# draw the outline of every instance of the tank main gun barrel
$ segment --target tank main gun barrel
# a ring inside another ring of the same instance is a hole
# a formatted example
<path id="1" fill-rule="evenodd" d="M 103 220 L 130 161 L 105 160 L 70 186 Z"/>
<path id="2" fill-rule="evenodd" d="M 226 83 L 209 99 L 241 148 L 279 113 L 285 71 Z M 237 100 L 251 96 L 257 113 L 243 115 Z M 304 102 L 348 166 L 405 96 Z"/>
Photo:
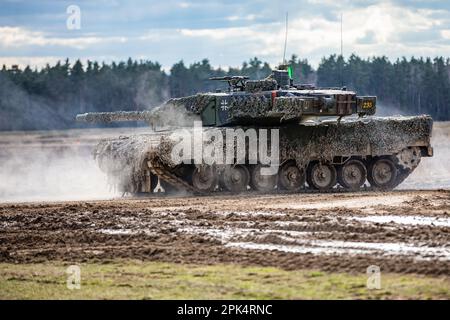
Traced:
<path id="1" fill-rule="evenodd" d="M 247 76 L 223 76 L 221 77 L 210 77 L 209 80 L 223 81 L 238 80 L 246 80 L 250 78 Z"/>
<path id="2" fill-rule="evenodd" d="M 76 115 L 76 120 L 80 122 L 97 123 L 105 123 L 125 121 L 150 121 L 157 117 L 154 113 L 150 111 L 117 111 L 115 112 L 96 112 L 80 114 Z"/>

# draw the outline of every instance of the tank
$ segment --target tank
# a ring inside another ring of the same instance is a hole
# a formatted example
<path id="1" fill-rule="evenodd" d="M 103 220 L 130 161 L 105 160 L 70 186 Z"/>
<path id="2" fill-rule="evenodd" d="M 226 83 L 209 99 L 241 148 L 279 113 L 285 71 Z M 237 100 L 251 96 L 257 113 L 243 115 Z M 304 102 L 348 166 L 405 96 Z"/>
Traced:
<path id="1" fill-rule="evenodd" d="M 131 112 L 120 111 L 116 112 L 89 113 L 77 115 L 77 120 L 86 122 L 143 121 L 149 124 L 148 133 L 101 140 L 94 151 L 94 157 L 111 182 L 120 192 L 134 194 L 149 194 L 162 191 L 169 193 L 180 191 L 201 194 L 226 192 L 231 193 L 253 191 L 265 193 L 282 192 L 322 192 L 372 190 L 390 190 L 396 187 L 410 175 L 418 165 L 422 157 L 432 156 L 433 150 L 430 144 L 432 121 L 430 116 L 424 115 L 409 117 L 376 117 L 376 96 L 361 96 L 344 88 L 316 88 L 312 85 L 294 84 L 289 66 L 281 66 L 264 80 L 252 80 L 242 76 L 230 76 L 210 79 L 228 82 L 228 89 L 171 99 L 149 111 Z"/>

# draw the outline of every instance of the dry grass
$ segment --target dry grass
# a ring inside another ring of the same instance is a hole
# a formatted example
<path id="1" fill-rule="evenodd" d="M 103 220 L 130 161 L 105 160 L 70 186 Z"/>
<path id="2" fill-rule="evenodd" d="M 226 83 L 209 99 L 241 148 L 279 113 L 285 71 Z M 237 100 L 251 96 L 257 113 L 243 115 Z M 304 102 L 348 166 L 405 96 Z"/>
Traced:
<path id="1" fill-rule="evenodd" d="M 415 275 L 382 274 L 380 290 L 370 290 L 366 288 L 367 275 L 363 274 L 326 273 L 313 270 L 287 271 L 275 268 L 263 267 L 243 267 L 236 265 L 223 265 L 205 266 L 119 260 L 106 263 L 81 264 L 81 289 L 69 290 L 66 285 L 67 278 L 66 269 L 68 265 L 62 262 L 50 262 L 42 264 L 0 264 L 0 299 L 450 299 L 450 283 L 448 277 L 427 277 Z"/>

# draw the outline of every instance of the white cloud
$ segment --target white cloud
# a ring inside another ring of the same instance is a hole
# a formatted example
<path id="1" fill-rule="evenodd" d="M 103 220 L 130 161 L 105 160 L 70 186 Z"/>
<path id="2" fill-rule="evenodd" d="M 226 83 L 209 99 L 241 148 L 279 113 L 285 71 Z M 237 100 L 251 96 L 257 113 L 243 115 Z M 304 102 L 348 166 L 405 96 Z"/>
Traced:
<path id="1" fill-rule="evenodd" d="M 434 19 L 430 17 L 437 12 L 430 10 L 414 10 L 398 6 L 388 2 L 383 2 L 371 6 L 356 8 L 345 12 L 343 18 L 343 26 L 344 54 L 356 53 L 361 56 L 366 57 L 377 55 L 387 55 L 394 59 L 401 56 L 436 55 L 450 55 L 450 43 L 435 43 L 430 39 L 413 44 L 406 42 L 406 35 L 410 38 L 414 38 L 417 34 L 422 33 L 426 36 L 428 31 L 433 32 L 437 26 L 446 24 L 444 20 Z M 255 56 L 267 59 L 273 64 L 280 62 L 283 43 L 284 23 L 261 24 L 237 28 L 205 29 L 181 29 L 180 34 L 184 37 L 196 38 L 192 41 L 203 39 L 207 40 L 211 47 L 235 46 L 238 51 L 245 52 L 244 58 Z M 316 66 L 324 54 L 340 53 L 340 20 L 331 21 L 321 16 L 305 16 L 290 20 L 289 27 L 288 53 L 293 53 L 309 59 Z M 450 34 L 448 30 L 441 31 L 443 37 L 448 38 Z M 371 37 L 370 41 L 361 42 L 361 39 L 366 39 L 367 35 Z"/>
<path id="2" fill-rule="evenodd" d="M 234 15 L 226 17 L 226 21 L 227 20 L 232 22 L 241 20 L 246 21 L 254 21 L 258 16 L 253 14 L 249 14 L 245 16 Z"/>
<path id="3" fill-rule="evenodd" d="M 67 38 L 20 27 L 0 27 L 0 46 L 3 55 L 8 55 L 12 60 L 15 53 L 19 56 L 31 56 L 38 47 L 40 56 L 48 56 L 58 54 L 66 54 L 70 57 L 74 56 L 74 48 L 82 51 L 82 55 L 93 60 L 101 60 L 102 56 L 114 54 L 118 59 L 145 56 L 154 61 L 158 61 L 164 66 L 169 66 L 182 59 L 187 63 L 198 61 L 203 58 L 209 58 L 213 65 L 236 66 L 251 57 L 256 56 L 274 65 L 281 62 L 284 42 L 284 12 L 280 13 L 280 20 L 276 22 L 260 22 L 273 20 L 269 13 L 264 17 L 264 10 L 270 10 L 264 7 L 254 13 L 247 10 L 232 10 L 223 16 L 222 21 L 226 21 L 225 26 L 220 28 L 199 25 L 171 26 L 141 30 L 131 34 L 117 32 L 108 36 L 101 36 L 97 33 L 86 34 L 82 36 Z M 340 22 L 338 18 L 341 9 L 344 13 L 344 55 L 355 53 L 363 57 L 378 55 L 386 55 L 392 59 L 403 56 L 434 56 L 438 55 L 450 56 L 450 12 L 440 9 L 418 9 L 398 4 L 393 1 L 381 1 L 371 5 L 351 6 L 347 0 L 344 5 L 333 0 L 309 0 L 316 6 L 322 6 L 327 15 L 320 14 L 317 7 L 309 12 L 307 8 L 299 13 L 290 11 L 289 20 L 289 37 L 287 49 L 288 56 L 294 53 L 302 58 L 306 58 L 316 67 L 322 57 L 340 51 Z M 176 2 L 179 6 L 191 9 L 201 4 L 192 2 Z M 47 46 L 56 46 L 69 49 L 56 51 Z M 63 60 L 65 55 L 58 58 Z"/>
<path id="4" fill-rule="evenodd" d="M 95 44 L 110 42 L 124 43 L 128 40 L 124 37 L 104 37 L 88 36 L 72 38 L 52 37 L 40 31 L 33 31 L 19 27 L 7 27 L 0 27 L 0 46 L 6 48 L 26 46 L 50 46 L 52 45 L 61 46 L 79 49 L 84 49 Z"/>
<path id="5" fill-rule="evenodd" d="M 193 5 L 187 2 L 181 2 L 177 5 L 180 7 L 184 9 L 188 8 L 192 6 Z"/>
<path id="6" fill-rule="evenodd" d="M 442 30 L 441 33 L 444 38 L 450 40 L 450 30 Z"/>

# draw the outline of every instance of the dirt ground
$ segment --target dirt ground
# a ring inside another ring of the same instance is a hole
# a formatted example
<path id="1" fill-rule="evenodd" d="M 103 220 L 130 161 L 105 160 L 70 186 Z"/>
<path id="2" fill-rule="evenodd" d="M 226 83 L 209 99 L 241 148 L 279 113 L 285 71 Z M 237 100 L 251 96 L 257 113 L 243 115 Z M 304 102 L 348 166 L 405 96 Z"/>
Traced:
<path id="1" fill-rule="evenodd" d="M 311 268 L 335 272 L 364 272 L 369 265 L 378 265 L 383 272 L 410 273 L 450 277 L 450 190 L 424 191 L 411 190 L 382 193 L 267 195 L 248 194 L 236 196 L 155 198 L 147 199 L 119 199 L 103 201 L 7 204 L 0 205 L 0 262 L 24 263 L 57 260 L 81 263 L 86 262 L 98 262 L 118 258 L 135 258 L 140 260 L 200 264 L 235 263 L 243 265 L 274 266 L 289 270 Z"/>
<path id="2" fill-rule="evenodd" d="M 448 166 L 450 151 L 450 123 L 435 123 L 432 144 L 435 150 L 435 157 L 423 159 L 417 170 L 396 191 L 385 193 L 357 193 L 260 195 L 253 193 L 207 197 L 182 196 L 170 198 L 155 196 L 151 198 L 122 198 L 108 188 L 107 179 L 92 159 L 90 151 L 99 138 L 141 132 L 146 129 L 109 129 L 71 130 L 66 132 L 0 133 L 0 263 L 19 266 L 57 261 L 77 264 L 114 262 L 118 259 L 204 265 L 233 265 L 265 267 L 277 267 L 287 270 L 317 270 L 363 274 L 370 265 L 380 266 L 381 272 L 442 277 L 450 282 L 450 170 Z"/>

